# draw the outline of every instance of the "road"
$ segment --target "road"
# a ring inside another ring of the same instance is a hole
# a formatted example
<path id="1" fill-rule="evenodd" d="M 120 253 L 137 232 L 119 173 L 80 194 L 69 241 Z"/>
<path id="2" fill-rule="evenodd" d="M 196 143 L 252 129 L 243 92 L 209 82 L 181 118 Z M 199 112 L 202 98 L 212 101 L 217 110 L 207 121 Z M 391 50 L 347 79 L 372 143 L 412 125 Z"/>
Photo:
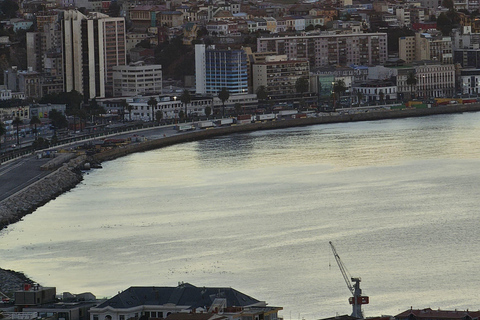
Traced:
<path id="1" fill-rule="evenodd" d="M 0 202 L 38 180 L 49 174 L 50 171 L 41 171 L 39 167 L 51 159 L 46 158 L 38 159 L 33 154 L 25 157 L 0 165 Z"/>
<path id="2" fill-rule="evenodd" d="M 47 158 L 37 159 L 36 155 L 30 155 L 15 159 L 0 165 L 0 202 L 36 181 L 51 173 L 51 171 L 43 171 L 39 168 L 51 159 Z M 132 138 L 132 142 L 136 136 L 141 142 L 143 139 L 152 140 L 179 134 L 172 126 L 162 126 L 150 128 L 142 129 L 123 133 L 107 135 L 110 137 L 121 138 Z M 90 141 L 103 139 L 101 138 L 73 142 L 67 145 L 56 147 L 57 150 L 62 148 L 73 149 Z"/>

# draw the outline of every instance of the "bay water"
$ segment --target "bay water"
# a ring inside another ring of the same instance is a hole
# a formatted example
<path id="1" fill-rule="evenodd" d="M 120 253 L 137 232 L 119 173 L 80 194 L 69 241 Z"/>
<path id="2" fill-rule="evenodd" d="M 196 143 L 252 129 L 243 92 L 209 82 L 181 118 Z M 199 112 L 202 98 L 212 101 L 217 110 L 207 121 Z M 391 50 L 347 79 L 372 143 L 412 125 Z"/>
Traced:
<path id="1" fill-rule="evenodd" d="M 92 292 L 98 297 L 109 297 L 131 286 L 175 286 L 182 281 L 198 286 L 219 286 L 230 287 L 284 309 L 282 314 L 285 319 L 316 319 L 351 313 L 348 299 L 350 295 L 330 248 L 329 241 L 333 242 L 343 262 L 353 277 L 362 277 L 361 288 L 371 301 L 364 309 L 366 316 L 395 315 L 409 308 L 478 309 L 480 249 L 479 189 L 480 179 L 480 112 L 392 120 L 322 125 L 238 134 L 135 154 L 103 164 L 103 169 L 89 171 L 81 184 L 0 232 L 0 267 L 20 271 L 45 286 L 57 286 L 57 292 Z"/>

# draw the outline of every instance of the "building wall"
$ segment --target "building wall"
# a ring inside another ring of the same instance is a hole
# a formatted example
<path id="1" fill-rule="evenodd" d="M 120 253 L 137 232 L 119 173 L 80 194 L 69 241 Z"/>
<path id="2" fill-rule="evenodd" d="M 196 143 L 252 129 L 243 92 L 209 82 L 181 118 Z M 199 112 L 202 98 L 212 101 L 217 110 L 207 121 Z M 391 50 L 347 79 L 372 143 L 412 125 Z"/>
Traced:
<path id="1" fill-rule="evenodd" d="M 417 79 L 416 92 L 418 97 L 422 97 L 425 99 L 440 97 L 452 97 L 455 93 L 455 65 L 451 64 L 450 65 L 432 64 L 424 64 L 415 67 L 415 74 Z"/>
<path id="2" fill-rule="evenodd" d="M 309 61 L 311 66 L 318 67 L 332 65 L 348 65 L 352 64 L 363 65 L 373 65 L 384 64 L 387 59 L 387 37 L 386 33 L 362 33 L 360 34 L 326 34 L 302 36 L 266 37 L 257 39 L 257 49 L 259 52 L 274 51 L 278 54 L 286 54 L 289 60 L 300 59 L 305 59 Z"/>
<path id="3" fill-rule="evenodd" d="M 407 63 L 410 63 L 415 60 L 415 37 L 413 36 L 408 36 L 404 37 L 400 37 L 399 40 L 399 58 L 403 60 Z"/>
<path id="4" fill-rule="evenodd" d="M 268 94 L 272 96 L 292 93 L 296 93 L 296 86 L 295 85 L 297 80 L 302 77 L 309 77 L 309 63 L 305 60 L 293 60 L 287 61 L 286 56 L 284 61 L 266 62 L 253 65 L 253 90 L 255 93 L 260 86 L 264 86 L 267 90 Z"/>
<path id="5" fill-rule="evenodd" d="M 206 48 L 205 45 L 196 45 L 196 93 L 218 94 L 222 88 L 226 88 L 231 94 L 240 94 L 248 92 L 247 55 L 243 50 L 218 50 L 213 46 Z"/>
<path id="6" fill-rule="evenodd" d="M 90 99 L 97 97 L 103 97 L 108 94 L 113 94 L 113 66 L 125 65 L 126 61 L 125 38 L 125 23 L 124 18 L 111 18 L 106 15 L 95 13 L 86 16 L 75 10 L 67 10 L 64 14 L 64 19 L 62 23 L 64 44 L 64 76 L 65 90 L 68 91 L 75 90 L 83 94 L 85 98 Z"/>
<path id="7" fill-rule="evenodd" d="M 132 96 L 150 94 L 162 94 L 162 65 L 139 65 L 119 66 L 114 67 L 113 77 L 114 91 L 114 96 Z"/>

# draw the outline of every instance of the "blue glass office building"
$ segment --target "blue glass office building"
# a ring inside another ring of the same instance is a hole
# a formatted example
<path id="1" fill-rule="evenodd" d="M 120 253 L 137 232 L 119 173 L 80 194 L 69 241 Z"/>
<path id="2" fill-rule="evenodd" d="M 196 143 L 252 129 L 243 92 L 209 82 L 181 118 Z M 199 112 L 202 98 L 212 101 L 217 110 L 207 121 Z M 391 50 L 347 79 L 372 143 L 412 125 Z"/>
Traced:
<path id="1" fill-rule="evenodd" d="M 216 95 L 223 88 L 227 88 L 230 94 L 244 94 L 248 93 L 247 55 L 243 50 L 218 50 L 213 47 L 204 48 L 200 47 L 199 50 L 205 50 L 203 54 L 200 56 L 203 61 L 195 61 L 198 65 L 204 63 L 204 69 L 200 71 L 197 65 L 197 91 L 201 86 L 203 93 Z M 199 86 L 200 82 L 204 83 Z"/>

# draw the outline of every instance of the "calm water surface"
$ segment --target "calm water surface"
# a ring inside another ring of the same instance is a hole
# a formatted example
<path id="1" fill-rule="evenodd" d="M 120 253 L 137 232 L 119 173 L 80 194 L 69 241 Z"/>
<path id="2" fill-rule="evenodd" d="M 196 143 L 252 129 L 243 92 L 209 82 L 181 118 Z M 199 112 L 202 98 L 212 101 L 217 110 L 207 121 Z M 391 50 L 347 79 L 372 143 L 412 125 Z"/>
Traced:
<path id="1" fill-rule="evenodd" d="M 352 276 L 361 277 L 364 294 L 369 295 L 371 304 L 365 307 L 365 315 L 397 314 L 408 308 L 478 309 L 480 249 L 479 189 L 480 173 L 480 112 L 419 118 L 316 126 L 235 135 L 180 145 L 146 153 L 136 154 L 104 164 L 104 168 L 90 172 L 81 185 L 46 205 L 0 233 L 0 266 L 24 272 L 44 286 L 57 286 L 57 292 L 69 291 L 75 293 L 90 291 L 100 297 L 110 296 L 133 285 L 176 286 L 179 280 L 199 286 L 229 286 L 276 306 L 282 306 L 285 319 L 314 319 L 352 312 L 348 303 L 349 293 L 328 244 L 332 240 Z"/>

